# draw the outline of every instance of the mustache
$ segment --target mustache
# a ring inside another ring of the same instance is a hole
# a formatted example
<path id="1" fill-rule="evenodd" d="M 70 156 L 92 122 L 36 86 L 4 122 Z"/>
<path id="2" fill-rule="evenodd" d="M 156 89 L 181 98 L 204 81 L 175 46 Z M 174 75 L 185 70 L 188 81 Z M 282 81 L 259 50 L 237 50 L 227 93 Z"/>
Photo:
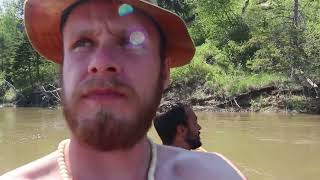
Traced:
<path id="1" fill-rule="evenodd" d="M 88 93 L 93 90 L 98 89 L 110 89 L 122 94 L 126 96 L 129 96 L 135 93 L 135 91 L 132 87 L 121 81 L 116 78 L 110 78 L 106 79 L 102 78 L 91 78 L 81 82 L 76 88 L 76 89 L 73 95 L 74 98 L 79 98 L 84 95 Z"/>

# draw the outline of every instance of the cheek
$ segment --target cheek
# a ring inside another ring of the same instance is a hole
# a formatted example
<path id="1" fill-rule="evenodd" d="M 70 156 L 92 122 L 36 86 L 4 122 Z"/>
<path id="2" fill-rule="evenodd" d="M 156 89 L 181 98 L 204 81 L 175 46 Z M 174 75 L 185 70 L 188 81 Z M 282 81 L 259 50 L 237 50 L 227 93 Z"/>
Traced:
<path id="1" fill-rule="evenodd" d="M 64 93 L 67 99 L 70 98 L 76 87 L 77 83 L 83 75 L 81 75 L 85 73 L 80 73 L 82 72 L 86 72 L 87 70 L 88 69 L 84 69 L 79 63 L 73 63 L 67 59 L 64 61 L 63 70 L 63 83 Z"/>
<path id="2" fill-rule="evenodd" d="M 63 72 L 63 86 L 64 90 L 63 90 L 65 98 L 67 99 L 65 100 L 69 100 L 71 93 L 73 89 L 72 87 L 74 86 L 72 81 L 71 80 L 72 75 L 71 75 L 69 70 L 65 68 L 67 67 L 66 66 L 64 63 Z"/>
<path id="3" fill-rule="evenodd" d="M 194 125 L 192 125 L 191 124 L 190 129 L 194 135 L 196 133 L 196 129 Z"/>
<path id="4" fill-rule="evenodd" d="M 132 82 L 136 83 L 134 85 L 136 89 L 139 93 L 140 94 L 144 96 L 151 96 L 153 92 L 155 87 L 157 87 L 160 73 L 160 64 L 154 61 L 148 61 L 143 63 L 138 63 L 134 65 L 131 65 L 128 69 L 127 67 L 128 73 L 132 79 Z"/>

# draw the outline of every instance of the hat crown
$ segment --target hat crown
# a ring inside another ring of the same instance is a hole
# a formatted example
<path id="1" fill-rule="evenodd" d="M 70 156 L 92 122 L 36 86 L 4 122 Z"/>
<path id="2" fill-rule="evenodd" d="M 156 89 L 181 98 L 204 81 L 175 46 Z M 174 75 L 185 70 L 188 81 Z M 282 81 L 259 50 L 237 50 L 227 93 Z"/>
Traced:
<path id="1" fill-rule="evenodd" d="M 158 6 L 158 4 L 157 0 L 142 0 L 140 1 L 144 1 L 152 4 Z M 123 1 L 119 0 L 117 1 L 121 3 Z"/>
<path id="2" fill-rule="evenodd" d="M 153 4 L 158 6 L 157 0 L 146 0 Z"/>

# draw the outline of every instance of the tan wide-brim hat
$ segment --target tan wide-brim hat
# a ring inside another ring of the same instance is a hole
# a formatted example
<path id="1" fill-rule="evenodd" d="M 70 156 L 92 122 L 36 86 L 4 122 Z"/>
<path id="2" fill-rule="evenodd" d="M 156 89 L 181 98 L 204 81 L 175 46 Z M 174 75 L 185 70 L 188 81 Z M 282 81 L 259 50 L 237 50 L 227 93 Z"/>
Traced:
<path id="1" fill-rule="evenodd" d="M 63 56 L 62 39 L 60 31 L 60 23 L 62 12 L 68 7 L 76 2 L 78 0 L 26 0 L 24 9 L 25 21 L 25 27 L 29 38 L 35 50 L 36 50 L 44 57 L 56 63 L 61 64 L 63 60 Z M 166 38 L 166 56 L 171 57 L 171 67 L 178 67 L 189 63 L 193 57 L 195 52 L 195 48 L 188 32 L 185 24 L 181 18 L 175 14 L 158 6 L 150 0 L 147 1 L 143 0 L 121 0 L 121 2 L 129 4 L 136 8 L 140 9 L 153 18 L 158 23 Z"/>

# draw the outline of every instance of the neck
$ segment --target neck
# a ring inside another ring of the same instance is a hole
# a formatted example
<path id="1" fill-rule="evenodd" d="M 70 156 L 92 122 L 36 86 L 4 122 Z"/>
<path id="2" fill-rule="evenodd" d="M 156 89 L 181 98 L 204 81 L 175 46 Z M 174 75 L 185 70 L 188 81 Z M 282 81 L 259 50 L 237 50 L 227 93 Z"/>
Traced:
<path id="1" fill-rule="evenodd" d="M 191 150 L 190 146 L 183 140 L 175 139 L 172 144 L 172 146 L 174 146 L 189 150 Z"/>
<path id="2" fill-rule="evenodd" d="M 149 143 L 146 137 L 142 138 L 135 146 L 130 149 L 122 150 L 116 150 L 104 152 L 101 152 L 79 143 L 79 142 L 76 138 L 72 137 L 69 146 L 66 146 L 65 151 L 65 157 L 68 169 L 73 179 L 146 179 L 150 159 L 150 155 L 151 151 Z"/>

